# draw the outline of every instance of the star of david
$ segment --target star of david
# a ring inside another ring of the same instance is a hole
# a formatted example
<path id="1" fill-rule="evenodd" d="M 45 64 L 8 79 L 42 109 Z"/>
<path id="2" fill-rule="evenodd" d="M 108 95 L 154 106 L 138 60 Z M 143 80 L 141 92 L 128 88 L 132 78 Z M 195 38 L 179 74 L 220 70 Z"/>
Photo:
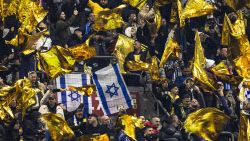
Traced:
<path id="1" fill-rule="evenodd" d="M 68 95 L 71 99 L 71 101 L 78 101 L 78 100 L 80 97 L 81 95 L 77 92 L 79 91 L 71 91 L 69 95 Z"/>
<path id="2" fill-rule="evenodd" d="M 114 83 L 111 85 L 105 85 L 107 86 L 107 90 L 105 92 L 111 95 L 109 96 L 112 97 L 115 95 L 118 96 L 118 92 L 117 92 L 119 88 L 120 87 L 116 87 Z"/>

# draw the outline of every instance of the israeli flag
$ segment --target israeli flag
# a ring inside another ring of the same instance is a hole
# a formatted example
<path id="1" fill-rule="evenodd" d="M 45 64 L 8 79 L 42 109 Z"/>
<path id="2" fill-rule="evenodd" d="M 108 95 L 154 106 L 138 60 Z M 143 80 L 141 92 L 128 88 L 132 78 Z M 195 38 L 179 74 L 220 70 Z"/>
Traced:
<path id="1" fill-rule="evenodd" d="M 91 114 L 92 112 L 92 101 L 91 97 L 83 96 L 80 92 L 76 91 L 67 91 L 65 92 L 59 92 L 57 95 L 58 103 L 62 103 L 66 106 L 67 110 L 68 111 L 72 111 L 76 110 L 81 103 L 85 104 L 84 105 L 84 115 Z M 80 87 L 84 85 L 87 85 L 91 83 L 90 80 L 91 80 L 89 75 L 85 74 L 64 74 L 66 75 L 62 75 L 57 78 L 56 79 L 56 84 L 57 88 L 62 88 L 64 89 L 69 87 L 67 86 L 71 86 Z"/>
<path id="2" fill-rule="evenodd" d="M 120 72 L 120 70 L 117 64 L 113 64 L 106 67 L 93 73 L 93 81 L 96 86 L 97 90 L 97 97 L 99 97 L 100 102 L 103 111 L 105 115 L 109 115 L 118 112 L 121 106 L 125 109 L 133 108 L 132 107 L 132 99 L 126 85 Z"/>

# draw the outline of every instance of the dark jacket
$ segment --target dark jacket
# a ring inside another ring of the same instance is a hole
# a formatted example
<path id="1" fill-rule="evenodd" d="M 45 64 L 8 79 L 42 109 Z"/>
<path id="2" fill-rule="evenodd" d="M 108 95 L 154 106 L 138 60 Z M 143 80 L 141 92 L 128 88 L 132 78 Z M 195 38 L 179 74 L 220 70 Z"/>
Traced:
<path id="1" fill-rule="evenodd" d="M 67 43 L 71 34 L 70 28 L 69 28 L 71 24 L 72 24 L 75 19 L 75 17 L 73 14 L 70 19 L 66 21 L 60 20 L 58 20 L 55 26 L 56 38 L 56 43 L 63 46 Z"/>

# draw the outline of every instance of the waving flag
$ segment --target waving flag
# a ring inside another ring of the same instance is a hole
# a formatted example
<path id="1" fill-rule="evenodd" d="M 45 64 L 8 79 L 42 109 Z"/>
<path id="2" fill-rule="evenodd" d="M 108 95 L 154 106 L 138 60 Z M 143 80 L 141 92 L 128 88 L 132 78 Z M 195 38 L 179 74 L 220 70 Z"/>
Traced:
<path id="1" fill-rule="evenodd" d="M 117 64 L 114 64 L 97 71 L 93 74 L 93 80 L 96 86 L 97 90 L 97 97 L 99 97 L 101 106 L 103 111 L 105 115 L 109 115 L 115 113 L 119 111 L 118 107 L 122 106 L 125 110 L 126 109 L 132 108 L 132 100 L 129 92 L 120 72 L 120 70 Z"/>
<path id="2" fill-rule="evenodd" d="M 63 103 L 66 107 L 68 111 L 72 111 L 78 108 L 78 107 L 82 102 L 84 105 L 84 114 L 86 115 L 90 113 L 92 113 L 92 97 L 84 96 L 79 92 L 77 91 L 65 91 L 67 92 L 62 92 L 58 93 L 57 97 L 58 99 L 58 103 Z M 65 74 L 67 75 L 62 75 L 56 79 L 56 84 L 57 88 L 67 88 L 70 86 L 81 87 L 81 86 L 90 84 L 90 76 L 86 74 Z"/>

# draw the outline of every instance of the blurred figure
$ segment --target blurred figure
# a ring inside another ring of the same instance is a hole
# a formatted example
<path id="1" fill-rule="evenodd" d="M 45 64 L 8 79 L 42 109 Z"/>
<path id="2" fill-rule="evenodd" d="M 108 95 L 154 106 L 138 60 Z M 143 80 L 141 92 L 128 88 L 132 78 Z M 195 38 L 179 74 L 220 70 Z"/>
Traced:
<path id="1" fill-rule="evenodd" d="M 69 28 L 74 21 L 76 17 L 74 16 L 78 15 L 78 11 L 76 10 L 74 10 L 74 14 L 67 20 L 66 21 L 66 16 L 64 12 L 60 12 L 59 14 L 59 18 L 55 26 L 56 38 L 56 44 L 60 45 L 66 48 L 68 48 L 68 47 L 67 43 L 71 34 L 70 28 Z"/>
<path id="2" fill-rule="evenodd" d="M 83 110 L 82 108 L 78 108 L 76 111 L 75 115 L 73 116 L 73 120 L 71 119 L 68 120 L 68 123 L 70 127 L 73 131 L 75 136 L 75 138 L 79 137 L 86 133 L 86 121 L 85 123 L 84 118 L 85 120 Z"/>

